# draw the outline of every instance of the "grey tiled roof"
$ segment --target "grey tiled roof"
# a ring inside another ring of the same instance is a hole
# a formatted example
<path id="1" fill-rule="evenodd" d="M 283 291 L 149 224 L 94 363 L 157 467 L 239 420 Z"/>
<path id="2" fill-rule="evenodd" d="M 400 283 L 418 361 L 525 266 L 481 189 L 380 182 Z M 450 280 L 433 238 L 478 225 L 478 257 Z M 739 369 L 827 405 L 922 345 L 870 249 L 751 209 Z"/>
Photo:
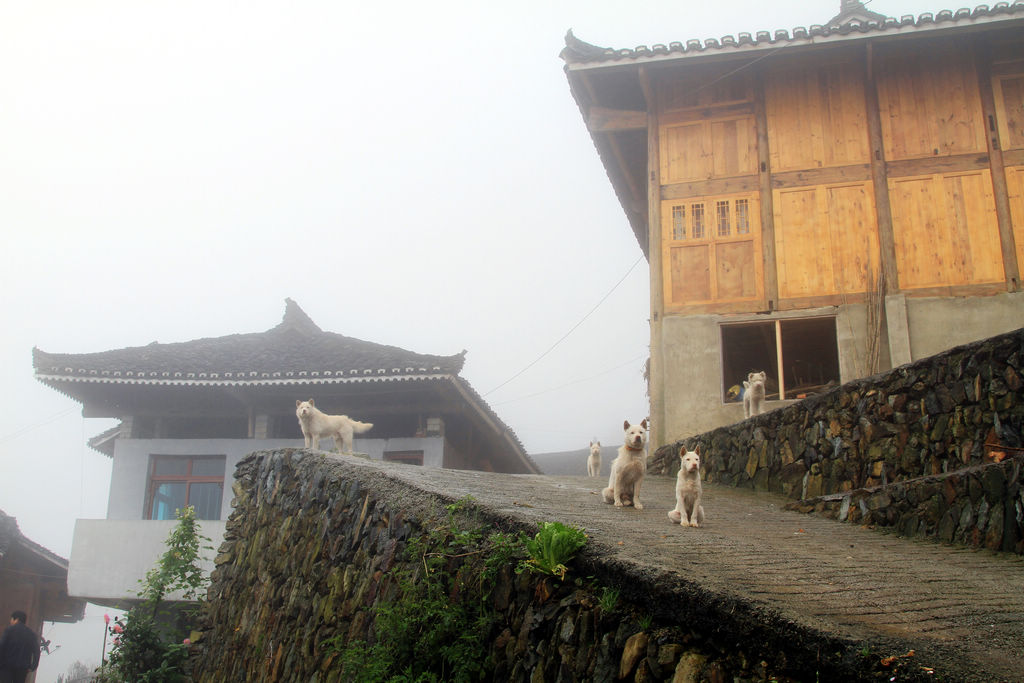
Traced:
<path id="1" fill-rule="evenodd" d="M 597 65 L 666 59 L 691 56 L 736 53 L 761 49 L 816 44 L 852 38 L 880 36 L 958 27 L 1024 17 L 1024 0 L 1013 2 L 999 2 L 991 6 L 979 5 L 973 9 L 965 8 L 913 15 L 904 15 L 899 18 L 887 17 L 880 20 L 854 20 L 841 24 L 830 23 L 793 28 L 791 32 L 785 29 L 724 36 L 720 38 L 691 39 L 684 41 L 622 49 L 598 47 L 577 39 L 570 30 L 565 38 L 566 46 L 561 53 L 562 59 L 569 65 Z"/>
<path id="2" fill-rule="evenodd" d="M 259 384 L 271 382 L 298 382 L 333 383 L 359 381 L 409 379 L 457 375 L 464 365 L 466 351 L 450 356 L 420 354 L 397 347 L 373 343 L 321 330 L 294 301 L 288 298 L 282 323 L 264 332 L 223 336 L 176 343 L 153 343 L 146 346 L 82 354 L 59 354 L 33 349 L 33 364 L 38 378 L 51 381 L 182 384 Z"/>

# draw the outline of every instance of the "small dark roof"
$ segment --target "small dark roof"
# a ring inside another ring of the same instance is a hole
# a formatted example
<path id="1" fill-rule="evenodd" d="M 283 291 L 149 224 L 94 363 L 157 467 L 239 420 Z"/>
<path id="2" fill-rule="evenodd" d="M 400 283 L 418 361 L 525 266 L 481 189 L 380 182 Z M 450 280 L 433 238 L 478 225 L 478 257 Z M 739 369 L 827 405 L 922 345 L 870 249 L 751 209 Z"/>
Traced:
<path id="1" fill-rule="evenodd" d="M 816 45 L 853 38 L 868 38 L 883 35 L 897 35 L 983 24 L 1015 18 L 1024 17 L 1024 0 L 1016 0 L 1012 3 L 998 2 L 991 6 L 979 5 L 973 9 L 943 10 L 936 13 L 923 13 L 918 16 L 904 15 L 899 18 L 887 17 L 868 10 L 858 1 L 843 0 L 839 14 L 824 24 L 793 28 L 791 33 L 785 29 L 728 35 L 721 38 L 691 39 L 685 41 L 623 49 L 603 48 L 581 41 L 569 31 L 561 55 L 568 68 L 578 66 L 589 67 L 636 62 L 644 62 L 707 55 L 722 55 L 801 45 Z"/>
<path id="2" fill-rule="evenodd" d="M 466 351 L 450 356 L 420 354 L 396 347 L 369 342 L 321 330 L 293 300 L 287 299 L 282 323 L 264 332 L 232 335 L 166 344 L 154 342 L 146 346 L 83 354 L 56 354 L 33 348 L 33 363 L 37 378 L 46 383 L 63 382 L 90 382 L 146 384 L 234 384 L 251 385 L 293 380 L 327 383 L 336 383 L 374 379 L 414 379 L 443 375 L 458 375 L 464 364 Z"/>
<path id="3" fill-rule="evenodd" d="M 47 582 L 42 589 L 44 593 L 42 601 L 38 607 L 43 610 L 40 616 L 43 620 L 67 623 L 74 623 L 84 618 L 85 600 L 67 597 L 66 586 L 68 561 L 22 535 L 15 518 L 0 510 L 0 570 L 2 570 L 5 558 L 20 548 L 19 556 L 26 556 L 32 560 L 33 574 L 40 579 L 55 579 L 64 582 L 63 588 L 57 591 L 51 582 Z M 3 576 L 0 580 L 0 587 L 6 587 L 12 584 Z M 14 596 L 6 595 L 8 599 Z"/>
<path id="4" fill-rule="evenodd" d="M 22 534 L 17 524 L 16 518 L 6 514 L 3 510 L 0 510 L 0 561 L 16 545 L 20 545 L 32 554 L 53 565 L 58 569 L 66 572 L 68 565 L 68 561 L 42 546 L 30 540 Z"/>

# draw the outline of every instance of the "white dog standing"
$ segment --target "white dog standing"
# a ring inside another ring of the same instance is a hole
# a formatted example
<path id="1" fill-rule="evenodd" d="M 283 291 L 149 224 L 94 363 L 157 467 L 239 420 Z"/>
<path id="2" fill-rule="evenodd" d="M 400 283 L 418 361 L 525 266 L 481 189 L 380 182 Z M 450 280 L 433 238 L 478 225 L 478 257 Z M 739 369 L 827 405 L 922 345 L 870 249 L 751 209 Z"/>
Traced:
<path id="1" fill-rule="evenodd" d="M 601 445 L 599 441 L 592 441 L 590 444 L 590 451 L 587 460 L 587 472 L 589 477 L 595 477 L 600 475 L 601 463 Z"/>
<path id="2" fill-rule="evenodd" d="M 307 401 L 296 400 L 296 413 L 304 438 L 306 448 L 312 448 L 318 451 L 320 439 L 326 437 L 334 437 L 337 452 L 349 454 L 353 452 L 353 434 L 358 433 L 364 433 L 373 427 L 373 423 L 366 423 L 353 420 L 344 415 L 328 415 L 316 408 L 312 398 Z"/>
<path id="3" fill-rule="evenodd" d="M 744 389 L 743 398 L 744 412 L 745 418 L 763 413 L 763 403 L 765 399 L 765 389 L 766 373 L 762 371 L 756 373 L 752 372 L 748 374 L 748 379 L 743 382 Z"/>
<path id="4" fill-rule="evenodd" d="M 612 463 L 608 487 L 602 491 L 604 502 L 620 507 L 632 504 L 636 510 L 642 510 L 643 506 L 639 500 L 641 485 L 646 472 L 646 459 L 645 446 L 647 438 L 646 419 L 638 425 L 630 425 L 627 419 L 624 423 L 624 445 L 618 449 L 618 455 Z"/>
<path id="5" fill-rule="evenodd" d="M 682 446 L 679 453 L 680 457 L 680 469 L 677 475 L 677 481 L 675 490 L 676 502 L 675 508 L 667 513 L 670 520 L 683 526 L 699 527 L 704 522 L 704 510 L 701 503 L 702 495 L 702 486 L 700 476 L 700 459 L 699 446 L 692 452 L 687 452 L 686 446 Z"/>

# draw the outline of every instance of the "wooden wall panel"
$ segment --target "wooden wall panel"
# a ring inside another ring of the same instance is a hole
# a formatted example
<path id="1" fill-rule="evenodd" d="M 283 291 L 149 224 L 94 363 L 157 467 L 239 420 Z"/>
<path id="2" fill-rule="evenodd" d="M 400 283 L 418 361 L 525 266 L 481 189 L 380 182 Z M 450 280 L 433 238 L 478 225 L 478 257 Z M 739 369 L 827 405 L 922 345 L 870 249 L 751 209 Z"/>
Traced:
<path id="1" fill-rule="evenodd" d="M 1013 167 L 1006 170 L 1009 200 L 1012 218 L 1016 257 L 1019 269 L 1024 272 L 1024 167 Z"/>
<path id="2" fill-rule="evenodd" d="M 756 130 L 753 116 L 741 116 L 707 120 L 670 123 L 661 127 L 660 138 L 663 142 L 661 152 L 661 183 L 666 184 L 757 174 Z"/>
<path id="3" fill-rule="evenodd" d="M 775 219 L 779 288 L 780 299 L 788 299 L 827 295 L 863 293 L 873 286 L 878 269 L 878 240 L 874 216 L 870 181 L 861 183 L 780 190 L 775 191 Z"/>
<path id="4" fill-rule="evenodd" d="M 772 171 L 779 172 L 866 163 L 869 159 L 863 76 L 858 68 L 840 64 L 818 67 L 808 67 L 767 74 L 765 92 Z"/>
<path id="5" fill-rule="evenodd" d="M 757 292 L 756 275 L 758 271 L 756 265 L 753 247 L 753 240 L 739 242 L 729 242 L 715 245 L 717 298 L 721 300 L 736 300 L 753 298 Z"/>
<path id="6" fill-rule="evenodd" d="M 706 179 L 713 177 L 713 165 L 711 157 L 710 141 L 705 133 L 705 121 L 693 122 L 662 127 L 660 138 L 663 143 L 661 151 L 661 180 L 663 184 Z"/>
<path id="7" fill-rule="evenodd" d="M 894 223 L 895 246 L 901 287 L 907 289 L 1000 282 L 1003 278 L 1003 267 L 990 173 L 986 170 L 971 173 L 924 176 L 890 180 L 890 194 Z"/>
<path id="8" fill-rule="evenodd" d="M 1000 123 L 1000 133 L 1003 150 L 1014 149 L 1024 149 L 1024 75 L 1018 74 L 1007 76 L 999 76 L 993 79 L 994 91 L 998 116 Z"/>
<path id="9" fill-rule="evenodd" d="M 709 245 L 703 244 L 692 246 L 673 246 L 670 250 L 670 266 L 669 270 L 671 282 L 670 303 L 683 304 L 689 302 L 703 302 L 711 300 Z"/>
<path id="10" fill-rule="evenodd" d="M 986 148 L 983 120 L 975 68 L 972 60 L 958 50 L 892 53 L 879 59 L 878 74 L 878 95 L 886 160 L 893 160 L 985 152 Z"/>

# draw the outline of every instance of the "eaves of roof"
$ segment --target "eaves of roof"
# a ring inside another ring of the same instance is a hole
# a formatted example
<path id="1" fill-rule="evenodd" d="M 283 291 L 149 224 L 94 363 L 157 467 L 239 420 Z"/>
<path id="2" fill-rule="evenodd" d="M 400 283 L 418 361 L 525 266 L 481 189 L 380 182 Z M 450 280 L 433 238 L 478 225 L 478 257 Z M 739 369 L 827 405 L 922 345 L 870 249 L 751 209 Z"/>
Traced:
<path id="1" fill-rule="evenodd" d="M 460 377 L 454 377 L 453 382 L 470 404 L 476 406 L 486 420 L 490 422 L 493 429 L 504 438 L 515 451 L 530 474 L 541 474 L 541 470 L 534 460 L 530 457 L 516 433 L 504 422 L 477 391 L 464 379 Z"/>
<path id="2" fill-rule="evenodd" d="M 451 356 L 420 354 L 396 347 L 369 342 L 322 330 L 289 298 L 281 324 L 264 332 L 232 335 L 167 344 L 153 343 L 146 346 L 83 354 L 55 354 L 33 348 L 33 363 L 37 379 L 52 386 L 71 382 L 197 386 L 243 386 L 325 384 L 432 379 L 457 375 L 465 363 L 465 351 Z"/>
<path id="3" fill-rule="evenodd" d="M 644 45 L 629 49 L 602 48 L 579 40 L 569 31 L 565 39 L 566 45 L 560 55 L 565 62 L 565 69 L 571 72 L 634 64 L 664 62 L 692 58 L 736 55 L 803 46 L 821 45 L 879 37 L 894 37 L 912 34 L 919 35 L 939 31 L 992 24 L 1004 24 L 1009 20 L 1024 20 L 1024 0 L 1016 0 L 1012 3 L 1000 2 L 991 6 L 979 5 L 973 9 L 943 10 L 936 13 L 923 13 L 917 16 L 905 15 L 898 19 L 889 17 L 881 21 L 854 21 L 841 25 L 814 25 L 787 30 L 765 31 L 725 36 L 721 38 L 694 39 L 650 46 Z"/>
<path id="4" fill-rule="evenodd" d="M 63 576 L 54 574 L 54 578 L 63 578 L 68 568 L 68 561 L 39 544 L 32 541 L 23 535 L 18 527 L 16 519 L 0 510 L 0 560 L 16 545 L 33 555 L 56 568 L 60 572 L 64 572 Z"/>

